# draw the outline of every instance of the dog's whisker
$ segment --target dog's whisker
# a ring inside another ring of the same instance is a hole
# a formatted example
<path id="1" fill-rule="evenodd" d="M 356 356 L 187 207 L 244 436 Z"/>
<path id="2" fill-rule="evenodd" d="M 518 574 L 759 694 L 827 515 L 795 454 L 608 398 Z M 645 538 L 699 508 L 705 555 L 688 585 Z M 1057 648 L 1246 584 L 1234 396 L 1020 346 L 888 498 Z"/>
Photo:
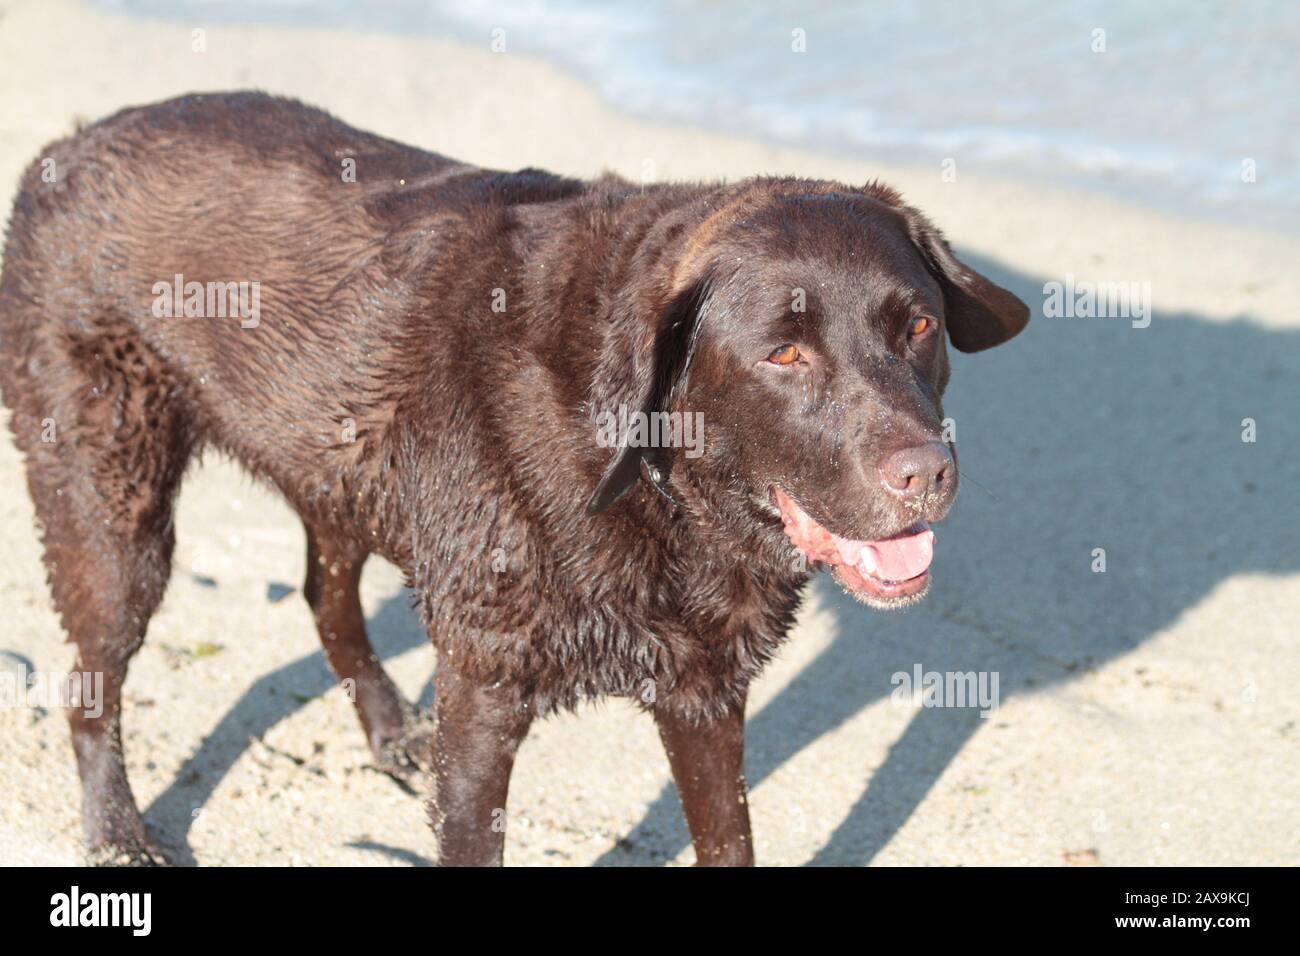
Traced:
<path id="1" fill-rule="evenodd" d="M 970 481 L 978 488 L 983 491 L 995 500 L 1000 500 L 998 496 L 959 467 L 958 472 L 963 481 Z"/>

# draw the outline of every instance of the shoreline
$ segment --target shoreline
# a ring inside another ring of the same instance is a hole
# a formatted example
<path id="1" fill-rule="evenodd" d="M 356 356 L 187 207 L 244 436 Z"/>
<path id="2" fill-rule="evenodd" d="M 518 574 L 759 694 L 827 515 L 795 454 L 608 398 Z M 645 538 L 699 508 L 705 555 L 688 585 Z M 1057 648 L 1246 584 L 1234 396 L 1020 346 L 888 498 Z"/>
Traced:
<path id="1" fill-rule="evenodd" d="M 876 162 L 847 154 L 797 147 L 620 115 L 564 68 L 524 54 L 498 55 L 451 40 L 339 33 L 330 28 L 234 25 L 208 29 L 206 53 L 190 52 L 190 26 L 103 11 L 68 0 L 18 0 L 8 10 L 0 36 L 0 75 L 12 90 L 25 88 L 0 131 L 6 149 L 0 157 L 0 198 L 7 212 L 19 172 L 48 141 L 70 134 L 75 122 L 96 121 L 118 110 L 190 92 L 251 88 L 293 97 L 331 112 L 351 125 L 479 165 L 508 170 L 531 166 L 590 179 L 608 169 L 636 182 L 652 171 L 652 180 L 738 179 L 754 175 L 794 174 L 858 183 L 881 178 L 930 215 L 959 249 L 1005 260 L 1017 269 L 1059 280 L 1068 271 L 1084 281 L 1148 280 L 1156 288 L 1157 311 L 1200 310 L 1223 290 L 1216 285 L 1194 286 L 1146 249 L 1182 248 L 1188 259 L 1220 259 L 1219 272 L 1237 277 L 1248 296 L 1267 295 L 1258 311 L 1269 314 L 1284 306 L 1283 296 L 1268 295 L 1276 279 L 1257 266 L 1280 252 L 1300 259 L 1300 237 L 1135 205 L 1113 195 L 1072 186 L 1044 187 L 987 175 L 959 173 L 956 182 L 943 182 L 941 170 Z M 29 27 L 43 31 L 84 54 L 77 84 L 14 39 Z M 1062 240 L 1064 232 L 1083 229 L 1099 238 L 1083 256 Z M 373 63 L 423 63 L 418 76 L 402 72 L 364 73 Z M 252 67 L 271 58 L 313 62 L 320 70 Z M 123 58 L 140 67 L 136 74 L 115 76 L 112 83 L 88 80 L 89 76 L 113 76 Z M 1229 319 L 1244 311 L 1210 306 L 1210 318 Z M 433 73 L 460 84 L 458 89 L 441 88 L 428 77 Z M 415 117 L 406 104 L 418 100 L 428 107 Z M 1049 246 L 1022 238 L 1046 232 Z M 364 75 L 348 75 L 348 53 Z M 109 51 L 116 42 L 124 46 L 120 58 Z M 531 103 L 520 103 L 519 90 L 528 90 Z M 468 122 L 438 122 L 448 114 Z"/>
<path id="2" fill-rule="evenodd" d="M 561 39 L 516 7 L 496 13 L 423 9 L 417 5 L 393 4 L 365 17 L 354 3 L 310 11 L 301 6 L 267 7 L 244 3 L 201 4 L 182 12 L 151 7 L 148 0 L 117 0 L 129 9 L 100 0 L 100 7 L 140 20 L 182 28 L 208 24 L 238 28 L 310 29 L 452 43 L 466 50 L 486 51 L 499 31 L 510 50 L 597 92 L 606 110 L 644 125 L 674 125 L 699 132 L 710 130 L 773 148 L 812 152 L 848 163 L 869 163 L 892 169 L 932 170 L 956 162 L 979 177 L 1013 181 L 1034 192 L 1064 191 L 1083 197 L 1108 198 L 1153 213 L 1215 226 L 1300 239 L 1285 180 L 1246 185 L 1211 173 L 1223 160 L 1193 155 L 1189 169 L 1178 164 L 1191 153 L 1186 143 L 1135 142 L 1130 153 L 1083 122 L 1080 129 L 1018 123 L 987 130 L 975 119 L 971 130 L 958 121 L 948 127 L 917 120 L 917 111 L 879 115 L 871 108 L 852 126 L 835 119 L 860 114 L 865 108 L 851 99 L 823 105 L 810 115 L 790 102 L 787 89 L 768 89 L 762 110 L 737 99 L 736 78 L 725 69 L 701 76 L 688 61 L 703 52 L 689 41 L 676 55 L 651 39 L 663 29 L 662 10 L 647 8 L 638 24 L 647 36 L 618 35 L 624 54 L 640 65 L 642 85 L 629 87 L 628 71 L 613 65 L 608 54 L 577 52 L 606 38 L 583 28 L 581 12 L 570 7 L 559 15 L 578 18 Z M 732 105 L 704 114 L 693 104 L 715 97 Z M 801 141 L 788 130 L 800 126 L 817 128 L 816 141 Z M 1214 135 L 1213 128 L 1198 128 L 1197 141 L 1204 144 Z M 595 13 L 593 23 L 617 31 L 607 16 Z M 758 20 L 778 14 L 760 5 L 753 12 Z M 1112 127 L 1109 132 L 1127 140 L 1134 130 Z M 1228 192 L 1246 189 L 1234 206 L 1226 200 Z M 743 31 L 732 42 L 762 42 Z M 704 33 L 720 24 L 702 14 Z M 824 32 L 826 23 L 813 23 L 805 33 Z M 1281 196 L 1282 206 L 1252 194 Z M 1143 42 L 1140 36 L 1128 35 L 1125 44 Z M 978 100 L 989 91 L 973 90 L 968 94 Z M 1275 167 L 1277 157 L 1270 155 L 1264 166 Z M 884 29 L 899 29 L 899 22 L 886 23 Z M 734 112 L 744 113 L 745 122 L 735 121 Z M 1059 23 L 1058 31 L 1080 27 Z"/>

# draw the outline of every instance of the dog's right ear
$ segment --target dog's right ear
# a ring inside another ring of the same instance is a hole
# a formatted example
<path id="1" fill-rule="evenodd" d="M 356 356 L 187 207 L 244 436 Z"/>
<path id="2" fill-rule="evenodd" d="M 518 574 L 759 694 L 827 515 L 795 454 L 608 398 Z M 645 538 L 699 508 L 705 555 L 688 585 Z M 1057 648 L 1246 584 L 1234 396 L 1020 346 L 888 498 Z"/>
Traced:
<path id="1" fill-rule="evenodd" d="M 956 257 L 938 229 L 923 216 L 913 210 L 908 210 L 913 241 L 926 257 L 940 282 L 945 301 L 948 333 L 954 347 L 963 352 L 976 352 L 1002 344 L 1020 333 L 1029 322 L 1030 309 L 1015 295 L 964 264 Z"/>
<path id="2" fill-rule="evenodd" d="M 945 302 L 948 333 L 954 347 L 963 352 L 976 352 L 1004 343 L 1021 332 L 1030 320 L 1030 310 L 1019 298 L 963 263 L 955 256 L 941 231 L 920 211 L 906 204 L 898 192 L 878 182 L 873 182 L 864 187 L 864 193 L 894 207 L 903 217 L 911 240 L 940 284 Z"/>
<path id="3" fill-rule="evenodd" d="M 680 291 L 650 319 L 623 313 L 614 320 L 621 324 L 608 338 L 596 380 L 607 383 L 602 396 L 593 401 L 593 415 L 609 414 L 620 424 L 619 407 L 648 416 L 671 411 L 675 399 L 686 387 L 707 297 L 707 281 L 701 280 Z M 587 503 L 586 514 L 593 517 L 613 505 L 637 482 L 644 466 L 648 480 L 660 492 L 671 499 L 666 487 L 671 462 L 659 449 L 627 446 L 628 435 L 618 434 L 615 454 Z"/>

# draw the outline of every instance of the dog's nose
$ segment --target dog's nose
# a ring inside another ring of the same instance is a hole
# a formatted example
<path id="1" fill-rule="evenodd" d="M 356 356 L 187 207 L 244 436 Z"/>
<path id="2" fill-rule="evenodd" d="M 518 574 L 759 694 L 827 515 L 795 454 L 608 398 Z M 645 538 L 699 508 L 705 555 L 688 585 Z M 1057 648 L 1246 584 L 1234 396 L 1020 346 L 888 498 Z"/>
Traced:
<path id="1" fill-rule="evenodd" d="M 943 442 L 929 441 L 922 444 L 893 451 L 882 458 L 878 467 L 887 490 L 905 499 L 949 493 L 954 485 L 956 466 L 950 450 Z"/>

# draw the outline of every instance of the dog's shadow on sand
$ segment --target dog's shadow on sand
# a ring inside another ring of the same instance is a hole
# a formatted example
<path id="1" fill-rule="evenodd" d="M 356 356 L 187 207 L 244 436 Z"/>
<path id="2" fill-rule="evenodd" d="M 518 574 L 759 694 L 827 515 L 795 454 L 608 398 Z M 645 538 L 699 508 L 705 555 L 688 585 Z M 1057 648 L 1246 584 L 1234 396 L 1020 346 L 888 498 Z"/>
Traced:
<path id="1" fill-rule="evenodd" d="M 188 866 L 197 863 L 187 839 L 193 822 L 218 785 L 247 749 L 251 740 L 262 738 L 264 734 L 312 700 L 338 688 L 338 681 L 326 664 L 323 653 L 314 652 L 260 677 L 222 717 L 178 772 L 173 782 L 143 811 L 146 823 L 174 862 Z M 402 590 L 385 601 L 366 624 L 376 654 L 386 660 L 428 644 L 428 638 L 411 609 L 408 592 Z M 431 862 L 406 848 L 367 844 L 360 846 L 419 866 Z M 426 709 L 432 705 L 432 682 L 430 678 L 416 703 Z"/>
<path id="2" fill-rule="evenodd" d="M 749 715 L 746 768 L 753 788 L 801 750 L 892 692 L 891 675 L 914 670 L 998 672 L 1002 698 L 1070 679 L 1134 648 L 1198 604 L 1224 580 L 1239 574 L 1295 574 L 1300 568 L 1293 504 L 1299 477 L 1300 331 L 1267 329 L 1244 315 L 1230 322 L 1156 311 L 1148 328 L 1134 328 L 1126 318 L 1044 318 L 1043 282 L 967 256 L 969 264 L 1019 294 L 1037 313 L 1024 334 L 1007 345 L 979 355 L 956 356 L 945 412 L 955 420 L 964 486 L 955 511 L 937 530 L 934 588 L 924 604 L 901 614 L 874 613 L 844 596 L 822 576 L 816 581 L 820 606 L 834 617 L 831 643 L 767 704 Z M 881 765 L 861 767 L 867 786 L 808 864 L 869 864 L 905 823 L 982 722 L 975 708 L 918 710 Z M 272 686 L 289 684 L 299 695 L 324 693 L 335 685 L 319 653 L 261 679 L 213 732 L 194 759 L 206 778 L 186 787 L 177 782 L 150 807 L 146 817 L 168 837 L 183 840 L 193 806 L 200 805 L 229 766 L 249 739 L 299 706 L 283 696 L 269 712 L 257 700 Z M 675 856 L 689 843 L 675 790 L 669 784 L 630 834 L 598 862 L 610 865 L 660 863 Z M 376 649 L 387 658 L 426 640 L 399 594 L 369 622 Z M 1096 549 L 1105 549 L 1105 572 L 1095 572 Z"/>

